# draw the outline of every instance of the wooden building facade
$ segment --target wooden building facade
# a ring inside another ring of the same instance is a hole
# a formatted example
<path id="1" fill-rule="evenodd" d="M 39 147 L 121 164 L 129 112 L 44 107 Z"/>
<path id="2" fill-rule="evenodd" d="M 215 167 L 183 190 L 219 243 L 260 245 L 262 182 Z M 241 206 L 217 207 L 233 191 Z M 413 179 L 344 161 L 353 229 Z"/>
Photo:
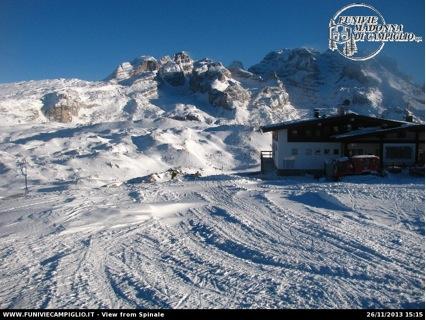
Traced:
<path id="1" fill-rule="evenodd" d="M 309 173 L 322 173 L 325 162 L 345 156 L 364 155 L 376 155 L 380 157 L 382 167 L 393 165 L 409 166 L 418 163 L 424 163 L 425 148 L 424 143 L 425 129 L 423 124 L 406 121 L 400 121 L 361 115 L 350 112 L 342 114 L 290 121 L 261 127 L 262 132 L 272 132 L 272 160 L 278 173 L 287 175 Z"/>

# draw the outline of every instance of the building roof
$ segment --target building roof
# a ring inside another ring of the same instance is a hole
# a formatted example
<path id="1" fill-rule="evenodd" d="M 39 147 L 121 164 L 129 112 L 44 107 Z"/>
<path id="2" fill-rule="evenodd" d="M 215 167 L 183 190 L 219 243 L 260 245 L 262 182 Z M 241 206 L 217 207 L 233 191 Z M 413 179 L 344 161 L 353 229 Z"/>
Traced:
<path id="1" fill-rule="evenodd" d="M 349 140 L 349 139 L 362 137 L 379 135 L 383 133 L 400 132 L 408 129 L 421 130 L 425 130 L 425 125 L 416 123 L 407 123 L 405 122 L 399 126 L 390 128 L 372 127 L 361 128 L 359 129 L 331 136 L 334 140 L 340 141 Z"/>
<path id="2" fill-rule="evenodd" d="M 268 132 L 273 131 L 295 127 L 308 124 L 335 122 L 346 119 L 350 118 L 354 118 L 367 120 L 376 120 L 381 123 L 395 126 L 399 126 L 407 124 L 413 124 L 409 122 L 380 118 L 371 116 L 361 115 L 353 112 L 349 112 L 342 115 L 334 115 L 324 116 L 317 118 L 310 118 L 291 120 L 279 123 L 264 126 L 260 127 L 262 132 Z"/>

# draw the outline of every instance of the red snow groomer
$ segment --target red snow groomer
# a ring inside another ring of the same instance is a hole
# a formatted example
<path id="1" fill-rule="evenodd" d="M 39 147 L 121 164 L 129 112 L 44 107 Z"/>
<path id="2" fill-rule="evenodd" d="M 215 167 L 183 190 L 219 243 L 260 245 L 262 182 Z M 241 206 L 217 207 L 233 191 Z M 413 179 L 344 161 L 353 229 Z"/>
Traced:
<path id="1" fill-rule="evenodd" d="M 380 158 L 374 155 L 357 155 L 350 157 L 344 157 L 334 160 L 326 164 L 325 169 L 327 177 L 334 179 L 338 179 L 343 176 L 349 175 L 353 175 L 371 173 L 380 173 Z"/>

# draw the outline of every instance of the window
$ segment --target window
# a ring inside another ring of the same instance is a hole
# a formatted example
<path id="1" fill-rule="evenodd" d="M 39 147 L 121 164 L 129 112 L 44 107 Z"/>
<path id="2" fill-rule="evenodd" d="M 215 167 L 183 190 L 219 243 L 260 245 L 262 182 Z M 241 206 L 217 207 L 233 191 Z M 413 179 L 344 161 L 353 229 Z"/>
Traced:
<path id="1" fill-rule="evenodd" d="M 333 131 L 334 133 L 338 133 L 339 131 L 339 127 L 337 126 L 333 126 Z"/>
<path id="2" fill-rule="evenodd" d="M 305 132 L 306 137 L 311 137 L 312 135 L 312 130 L 310 129 L 306 129 Z"/>
<path id="3" fill-rule="evenodd" d="M 328 127 L 323 127 L 323 135 L 327 137 L 330 135 L 330 127 L 326 126 Z"/>
<path id="4" fill-rule="evenodd" d="M 412 148 L 409 146 L 389 146 L 385 148 L 385 157 L 388 159 L 411 159 L 412 157 Z"/>
<path id="5" fill-rule="evenodd" d="M 293 129 L 292 131 L 291 129 L 291 133 L 293 136 L 297 136 L 298 134 L 298 130 L 297 129 Z"/>
<path id="6" fill-rule="evenodd" d="M 349 156 L 359 155 L 363 155 L 364 154 L 364 150 L 363 149 L 359 149 L 353 148 L 354 149 L 349 149 L 348 152 L 349 152 Z"/>
<path id="7" fill-rule="evenodd" d="M 329 155 L 330 153 L 330 149 L 324 149 L 324 155 Z"/>
<path id="8" fill-rule="evenodd" d="M 321 135 L 321 130 L 320 129 L 316 129 L 315 132 L 315 137 L 320 137 Z"/>
<path id="9" fill-rule="evenodd" d="M 305 151 L 305 155 L 310 156 L 312 155 L 312 149 L 311 148 L 307 148 Z"/>
<path id="10" fill-rule="evenodd" d="M 315 155 L 321 155 L 321 150 L 320 149 L 316 149 L 315 151 Z"/>
<path id="11" fill-rule="evenodd" d="M 406 132 L 405 131 L 402 131 L 398 132 L 398 138 L 406 138 Z"/>
<path id="12" fill-rule="evenodd" d="M 291 151 L 291 154 L 294 155 L 298 155 L 298 149 L 297 148 L 293 148 Z"/>
<path id="13" fill-rule="evenodd" d="M 333 152 L 334 155 L 339 155 L 339 149 L 334 149 Z"/>

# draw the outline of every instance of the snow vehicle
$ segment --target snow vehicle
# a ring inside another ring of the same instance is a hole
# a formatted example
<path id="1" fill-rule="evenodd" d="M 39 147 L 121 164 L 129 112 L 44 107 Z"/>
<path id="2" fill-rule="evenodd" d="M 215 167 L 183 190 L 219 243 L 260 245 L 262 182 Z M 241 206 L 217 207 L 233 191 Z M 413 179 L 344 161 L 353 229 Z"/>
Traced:
<path id="1" fill-rule="evenodd" d="M 378 173 L 380 170 L 380 157 L 373 155 L 358 155 L 350 157 L 344 157 L 337 159 L 333 160 L 325 165 L 326 176 L 333 179 L 338 180 L 341 176 L 374 173 Z"/>

